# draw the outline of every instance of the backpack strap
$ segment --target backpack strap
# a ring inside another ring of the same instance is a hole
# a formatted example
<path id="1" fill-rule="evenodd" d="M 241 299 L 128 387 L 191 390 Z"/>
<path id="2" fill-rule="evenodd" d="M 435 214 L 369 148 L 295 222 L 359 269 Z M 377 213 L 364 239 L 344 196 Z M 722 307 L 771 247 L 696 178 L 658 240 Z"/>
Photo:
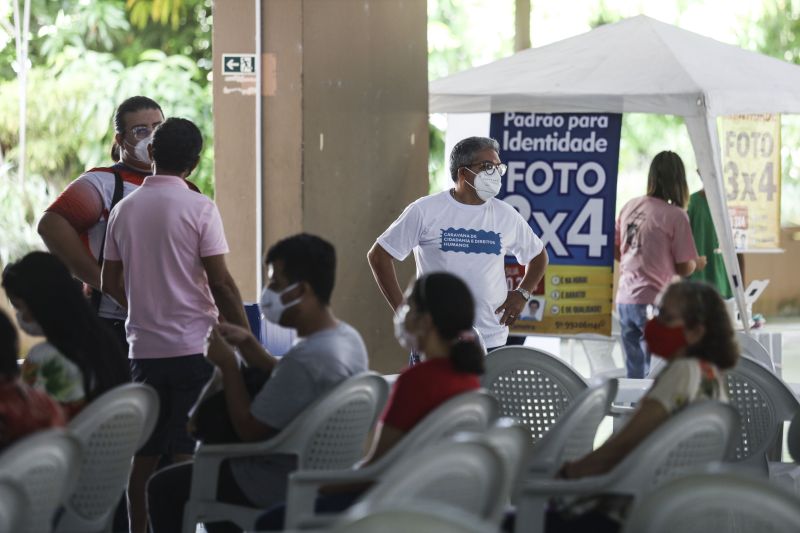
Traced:
<path id="1" fill-rule="evenodd" d="M 123 179 L 119 172 L 113 171 L 115 182 L 114 190 L 111 203 L 109 210 L 109 216 L 113 209 L 123 197 L 124 189 Z M 91 300 L 92 304 L 96 312 L 99 312 L 100 305 L 102 298 L 102 292 L 94 288 L 92 289 Z M 108 229 L 107 225 L 101 242 L 98 257 L 98 263 L 102 269 L 104 255 L 105 238 Z"/>

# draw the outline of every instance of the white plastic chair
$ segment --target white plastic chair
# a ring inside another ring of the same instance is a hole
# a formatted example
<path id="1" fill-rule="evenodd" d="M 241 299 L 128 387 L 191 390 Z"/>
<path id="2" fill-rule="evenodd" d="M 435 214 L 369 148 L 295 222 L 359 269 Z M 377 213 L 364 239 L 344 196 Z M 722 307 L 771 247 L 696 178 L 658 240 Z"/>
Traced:
<path id="1" fill-rule="evenodd" d="M 539 477 L 552 477 L 565 461 L 575 460 L 592 451 L 597 430 L 604 417 L 609 413 L 617 391 L 617 381 L 613 379 L 586 390 L 575 399 L 554 425 L 534 447 L 531 453 L 531 459 L 526 468 L 527 474 Z"/>
<path id="2" fill-rule="evenodd" d="M 587 360 L 589 367 L 589 377 L 594 378 L 617 378 L 626 376 L 626 369 L 617 365 L 614 359 L 613 354 L 615 349 L 618 345 L 618 338 L 614 337 L 607 337 L 605 338 L 581 338 L 580 342 Z"/>
<path id="3" fill-rule="evenodd" d="M 536 443 L 565 411 L 571 401 L 587 388 L 587 383 L 574 368 L 558 358 L 546 352 L 528 347 L 511 346 L 498 349 L 490 353 L 485 359 L 486 371 L 481 380 L 484 387 L 490 391 L 499 401 L 501 416 L 514 418 L 527 427 L 531 433 L 532 442 Z"/>
<path id="4" fill-rule="evenodd" d="M 800 410 L 798 410 L 793 417 L 787 436 L 787 446 L 790 454 L 795 463 L 800 463 Z"/>
<path id="5" fill-rule="evenodd" d="M 754 337 L 742 331 L 736 331 L 736 338 L 740 348 L 741 353 L 758 362 L 767 368 L 774 374 L 776 374 L 775 365 L 767 349 Z"/>
<path id="6" fill-rule="evenodd" d="M 53 429 L 37 432 L 19 440 L 5 450 L 0 455 L 0 480 L 9 479 L 16 482 L 24 492 L 28 503 L 27 516 L 22 527 L 17 529 L 13 533 L 45 533 L 52 530 L 53 520 L 56 511 L 73 489 L 80 465 L 81 455 L 81 447 L 77 440 L 62 429 Z"/>
<path id="7" fill-rule="evenodd" d="M 436 533 L 483 533 L 494 532 L 498 530 L 497 526 L 482 520 L 470 513 L 466 513 L 456 508 L 446 507 L 418 502 L 414 502 L 413 506 L 393 505 L 371 510 L 367 513 L 349 514 L 341 519 L 331 531 L 338 533 L 406 533 L 413 532 Z"/>
<path id="8" fill-rule="evenodd" d="M 505 506 L 504 490 L 509 484 L 503 458 L 492 445 L 481 439 L 461 438 L 441 441 L 415 453 L 406 455 L 393 466 L 380 481 L 374 486 L 353 506 L 349 512 L 368 514 L 371 510 L 388 504 L 414 506 L 418 502 L 459 509 L 497 526 Z"/>
<path id="9" fill-rule="evenodd" d="M 97 398 L 77 415 L 68 425 L 68 430 L 82 445 L 82 459 L 75 490 L 65 503 L 64 510 L 55 529 L 58 533 L 75 532 L 85 533 L 110 530 L 115 509 L 127 485 L 134 453 L 149 437 L 158 418 L 159 402 L 157 393 L 148 385 L 131 383 L 114 388 Z"/>
<path id="10" fill-rule="evenodd" d="M 414 453 L 443 439 L 459 432 L 483 432 L 497 417 L 499 407 L 495 398 L 484 390 L 463 393 L 452 398 L 438 407 L 421 421 L 391 449 L 377 461 L 362 468 L 351 468 L 333 471 L 298 471 L 290 474 L 286 510 L 286 526 L 291 528 L 315 520 L 314 505 L 319 488 L 324 485 L 357 483 L 381 480 L 388 470 L 399 460 L 410 453 Z M 330 522 L 329 515 L 325 521 Z"/>
<path id="11" fill-rule="evenodd" d="M 5 533 L 9 533 L 26 530 L 25 520 L 27 520 L 31 511 L 29 507 L 29 503 L 24 491 L 16 481 L 9 479 L 0 479 L 0 532 Z"/>
<path id="12" fill-rule="evenodd" d="M 781 463 L 781 448 L 784 422 L 791 420 L 800 408 L 800 402 L 789 387 L 776 375 L 761 363 L 744 356 L 739 359 L 736 366 L 726 372 L 728 394 L 731 404 L 739 411 L 741 424 L 738 430 L 738 440 L 731 459 L 736 466 L 754 470 L 763 475 L 784 483 L 795 491 L 799 490 L 800 470 L 796 465 Z"/>
<path id="13" fill-rule="evenodd" d="M 710 532 L 781 533 L 797 531 L 800 526 L 800 499 L 793 495 L 760 479 L 729 474 L 714 473 L 692 475 L 671 481 L 648 495 L 632 509 L 624 528 L 624 533 L 639 533 L 645 531 L 649 533 L 706 533 Z"/>
<path id="14" fill-rule="evenodd" d="M 220 465 L 226 460 L 237 458 L 276 454 L 291 454 L 296 456 L 298 469 L 320 471 L 345 468 L 353 464 L 362 457 L 366 438 L 388 397 L 388 384 L 379 374 L 366 372 L 346 380 L 312 404 L 275 437 L 263 442 L 225 445 L 201 445 L 195 455 L 190 499 L 184 508 L 183 533 L 194 533 L 197 522 L 230 521 L 245 529 L 251 529 L 264 510 L 215 501 Z"/>
<path id="15" fill-rule="evenodd" d="M 663 423 L 610 471 L 604 474 L 574 480 L 552 479 L 529 479 L 521 490 L 517 507 L 516 533 L 544 531 L 544 514 L 549 498 L 556 496 L 586 495 L 606 493 L 630 495 L 635 499 L 674 478 L 686 474 L 694 469 L 721 461 L 729 451 L 738 416 L 734 408 L 716 401 L 703 401 L 689 406 Z"/>
<path id="16" fill-rule="evenodd" d="M 482 434 L 474 434 L 466 438 L 478 438 L 492 446 L 503 458 L 507 481 L 509 485 L 503 488 L 504 497 L 510 501 L 511 492 L 524 472 L 523 466 L 528 460 L 532 452 L 532 448 L 529 430 L 514 419 L 506 418 L 500 418 Z M 501 517 L 496 517 L 498 522 Z"/>

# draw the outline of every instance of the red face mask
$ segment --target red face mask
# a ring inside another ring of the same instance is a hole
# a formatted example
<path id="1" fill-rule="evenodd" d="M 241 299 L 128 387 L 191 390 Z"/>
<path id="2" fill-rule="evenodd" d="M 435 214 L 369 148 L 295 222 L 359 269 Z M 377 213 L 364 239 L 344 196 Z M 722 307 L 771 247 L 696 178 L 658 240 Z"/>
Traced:
<path id="1" fill-rule="evenodd" d="M 644 338 L 651 352 L 665 359 L 669 359 L 679 350 L 687 345 L 683 326 L 667 326 L 655 318 L 649 320 L 646 324 L 644 330 Z"/>

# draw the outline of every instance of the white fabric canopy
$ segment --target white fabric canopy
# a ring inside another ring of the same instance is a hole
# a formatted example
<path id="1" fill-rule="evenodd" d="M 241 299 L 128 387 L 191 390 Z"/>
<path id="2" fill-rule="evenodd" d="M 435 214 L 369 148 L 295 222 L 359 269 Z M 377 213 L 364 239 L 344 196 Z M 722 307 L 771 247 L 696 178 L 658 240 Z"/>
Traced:
<path id="1" fill-rule="evenodd" d="M 529 112 L 633 112 L 683 115 L 692 142 L 728 273 L 745 329 L 749 323 L 738 262 L 735 253 L 722 180 L 719 143 L 715 117 L 743 113 L 800 113 L 800 67 L 730 45 L 642 16 L 637 16 L 543 47 L 522 51 L 510 57 L 437 80 L 430 84 L 430 113 Z"/>

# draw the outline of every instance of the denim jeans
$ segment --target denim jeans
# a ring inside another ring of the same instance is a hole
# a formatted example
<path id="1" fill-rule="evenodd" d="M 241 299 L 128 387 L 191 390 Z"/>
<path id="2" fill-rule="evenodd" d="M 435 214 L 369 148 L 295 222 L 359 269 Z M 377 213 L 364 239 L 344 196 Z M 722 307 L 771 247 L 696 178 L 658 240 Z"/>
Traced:
<path id="1" fill-rule="evenodd" d="M 647 321 L 647 304 L 618 304 L 617 308 L 620 319 L 622 344 L 625 355 L 627 374 L 627 378 L 643 378 L 649 373 L 650 355 L 643 337 L 645 325 Z"/>

